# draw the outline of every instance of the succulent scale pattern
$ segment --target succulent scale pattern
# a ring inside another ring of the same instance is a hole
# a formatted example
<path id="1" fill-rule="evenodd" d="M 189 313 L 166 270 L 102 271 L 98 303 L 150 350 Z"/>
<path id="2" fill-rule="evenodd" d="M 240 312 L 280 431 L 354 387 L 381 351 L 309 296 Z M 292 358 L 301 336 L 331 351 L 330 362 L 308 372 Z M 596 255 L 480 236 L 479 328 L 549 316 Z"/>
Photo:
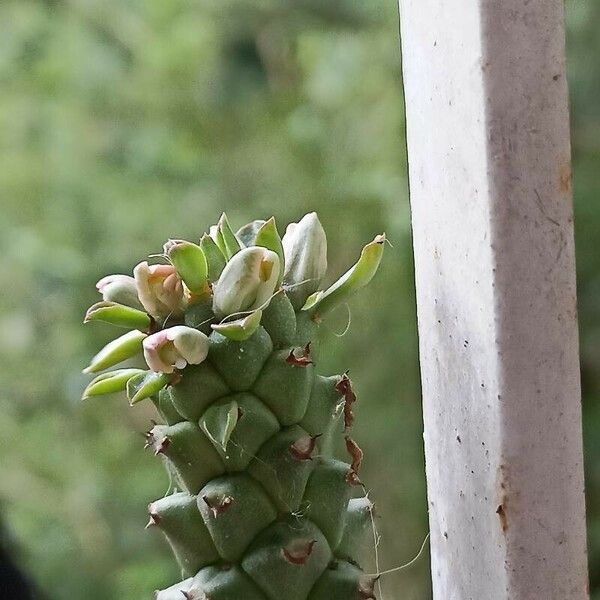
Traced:
<path id="1" fill-rule="evenodd" d="M 375 579 L 360 568 L 372 517 L 372 507 L 358 476 L 362 453 L 350 436 L 355 398 L 348 375 L 322 376 L 314 367 L 319 353 L 318 328 L 323 315 L 369 281 L 379 266 L 385 237 L 379 236 L 364 248 L 358 263 L 326 291 L 315 291 L 326 267 L 326 240 L 315 214 L 289 227 L 282 242 L 272 221 L 255 221 L 233 235 L 224 216 L 199 245 L 178 241 L 165 244 L 165 254 L 171 264 L 156 278 L 116 276 L 98 283 L 105 300 L 90 308 L 86 320 L 101 320 L 136 328 L 96 355 L 87 371 L 99 372 L 143 351 L 150 370 L 123 368 L 101 374 L 87 387 L 84 398 L 125 389 L 132 403 L 148 398 L 153 401 L 163 421 L 146 433 L 146 445 L 163 459 L 179 490 L 149 504 L 149 526 L 163 531 L 181 568 L 183 581 L 156 593 L 157 600 L 364 600 L 374 598 Z M 333 457 L 339 439 L 345 440 L 348 462 Z M 242 259 L 252 252 L 264 252 L 255 264 Z"/>

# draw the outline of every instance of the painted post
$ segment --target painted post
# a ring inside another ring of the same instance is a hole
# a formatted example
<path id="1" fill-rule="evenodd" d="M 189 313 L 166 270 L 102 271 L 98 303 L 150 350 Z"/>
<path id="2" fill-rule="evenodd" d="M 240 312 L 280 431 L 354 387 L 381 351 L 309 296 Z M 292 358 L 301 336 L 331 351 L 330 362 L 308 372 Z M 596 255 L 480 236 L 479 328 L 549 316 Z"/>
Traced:
<path id="1" fill-rule="evenodd" d="M 588 597 L 577 323 L 567 86 L 565 68 L 563 0 L 400 0 L 411 200 L 416 271 L 434 600 L 580 600 Z"/>

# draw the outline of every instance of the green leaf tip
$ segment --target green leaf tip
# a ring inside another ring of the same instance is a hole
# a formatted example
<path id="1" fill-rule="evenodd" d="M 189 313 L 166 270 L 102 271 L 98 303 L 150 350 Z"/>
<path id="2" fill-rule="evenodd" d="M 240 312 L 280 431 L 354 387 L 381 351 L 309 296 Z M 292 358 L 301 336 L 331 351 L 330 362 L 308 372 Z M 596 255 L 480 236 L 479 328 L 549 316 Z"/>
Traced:
<path id="1" fill-rule="evenodd" d="M 190 291 L 195 294 L 200 294 L 207 291 L 208 262 L 204 252 L 200 246 L 188 241 L 182 240 L 169 240 L 164 246 L 165 253 Z"/>
<path id="2" fill-rule="evenodd" d="M 144 311 L 111 301 L 101 301 L 91 306 L 87 311 L 83 322 L 99 321 L 109 323 L 120 327 L 146 330 L 150 327 L 152 320 L 150 316 Z"/>
<path id="3" fill-rule="evenodd" d="M 230 225 L 227 217 L 225 213 L 222 214 L 217 225 L 219 234 L 218 237 L 222 244 L 221 249 L 227 260 L 228 260 L 242 249 L 242 245 L 234 233 Z M 220 245 L 218 241 L 216 245 Z"/>
<path id="4" fill-rule="evenodd" d="M 262 316 L 262 310 L 255 310 L 247 316 L 234 320 L 211 325 L 212 329 L 218 332 L 228 338 L 234 341 L 243 341 L 248 339 L 256 331 L 260 324 Z"/>
<path id="5" fill-rule="evenodd" d="M 236 401 L 232 400 L 231 402 L 210 407 L 205 413 L 201 420 L 200 425 L 212 442 L 226 453 L 228 443 L 241 415 L 239 407 Z"/>
<path id="6" fill-rule="evenodd" d="M 158 373 L 153 371 L 143 371 L 128 380 L 126 385 L 127 395 L 131 405 L 133 405 L 143 400 L 153 396 L 170 383 L 171 379 L 170 375 L 162 373 Z"/>
<path id="7" fill-rule="evenodd" d="M 212 282 L 217 281 L 226 264 L 225 256 L 213 238 L 209 234 L 204 234 L 200 241 L 200 247 L 204 253 L 207 261 L 208 275 L 208 279 Z"/>
<path id="8" fill-rule="evenodd" d="M 369 283 L 377 271 L 381 261 L 386 240 L 385 233 L 375 236 L 373 241 L 364 246 L 357 262 L 341 277 L 325 291 L 319 291 L 309 296 L 302 309 L 320 317 L 347 300 L 351 296 Z"/>
<path id="9" fill-rule="evenodd" d="M 142 342 L 147 336 L 146 334 L 137 330 L 133 330 L 108 343 L 103 349 L 92 358 L 89 366 L 84 369 L 83 373 L 95 373 L 104 370 L 117 364 L 142 352 Z"/>
<path id="10" fill-rule="evenodd" d="M 117 370 L 101 374 L 94 378 L 85 389 L 82 396 L 82 401 L 91 397 L 125 391 L 127 383 L 131 378 L 145 372 L 141 369 L 117 369 Z"/>
<path id="11" fill-rule="evenodd" d="M 285 264 L 284 250 L 281 238 L 278 232 L 274 216 L 272 217 L 262 225 L 257 232 L 254 245 L 264 247 L 274 252 L 278 255 L 280 262 L 280 272 L 276 287 L 280 286 L 283 280 Z"/>

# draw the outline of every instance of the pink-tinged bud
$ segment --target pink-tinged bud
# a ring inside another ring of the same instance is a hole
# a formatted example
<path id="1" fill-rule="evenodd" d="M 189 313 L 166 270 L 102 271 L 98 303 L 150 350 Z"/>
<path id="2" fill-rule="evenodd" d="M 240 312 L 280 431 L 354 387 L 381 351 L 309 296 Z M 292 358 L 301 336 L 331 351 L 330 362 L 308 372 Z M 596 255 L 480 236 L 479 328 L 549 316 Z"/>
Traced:
<path id="1" fill-rule="evenodd" d="M 183 283 L 174 266 L 170 265 L 149 265 L 145 261 L 135 266 L 134 275 L 139 299 L 148 313 L 156 319 L 161 321 L 170 316 L 180 316 L 184 311 L 186 304 Z"/>
<path id="2" fill-rule="evenodd" d="M 102 294 L 103 300 L 109 302 L 113 302 L 136 308 L 143 308 L 141 303 L 138 297 L 138 293 L 135 279 L 129 276 L 120 274 L 109 275 L 99 280 L 96 285 L 97 290 Z"/>
<path id="3" fill-rule="evenodd" d="M 184 326 L 176 326 L 155 333 L 145 339 L 143 345 L 144 356 L 149 368 L 156 372 L 167 373 L 173 373 L 175 369 L 182 369 L 188 364 L 199 364 L 205 360 L 208 354 L 209 346 L 209 340 L 207 336 L 198 330 Z"/>

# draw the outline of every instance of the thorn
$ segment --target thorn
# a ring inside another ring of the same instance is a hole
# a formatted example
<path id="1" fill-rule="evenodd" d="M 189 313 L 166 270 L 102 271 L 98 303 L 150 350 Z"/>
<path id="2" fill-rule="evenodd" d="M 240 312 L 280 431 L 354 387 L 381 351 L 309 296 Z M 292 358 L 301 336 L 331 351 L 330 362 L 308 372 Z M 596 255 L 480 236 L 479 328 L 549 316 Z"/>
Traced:
<path id="1" fill-rule="evenodd" d="M 295 540 L 286 547 L 282 547 L 282 553 L 285 559 L 290 563 L 296 565 L 305 565 L 311 554 L 312 554 L 313 548 L 317 541 L 315 540 Z"/>
<path id="2" fill-rule="evenodd" d="M 347 372 L 342 375 L 341 380 L 336 384 L 335 389 L 344 397 L 344 430 L 347 431 L 351 428 L 354 422 L 353 405 L 357 399 L 355 394 L 353 391 L 351 381 L 348 376 Z"/>
<path id="3" fill-rule="evenodd" d="M 376 514 L 376 510 L 375 503 L 372 502 L 368 497 L 369 496 L 365 496 L 368 502 L 368 503 L 365 507 L 366 512 L 367 512 L 375 516 Z"/>
<path id="4" fill-rule="evenodd" d="M 311 342 L 308 342 L 302 350 L 302 354 L 299 356 L 296 355 L 296 349 L 292 349 L 289 355 L 286 359 L 286 362 L 294 366 L 302 367 L 306 367 L 311 364 L 314 364 L 310 357 L 310 346 Z"/>
<path id="5" fill-rule="evenodd" d="M 379 577 L 363 576 L 359 582 L 358 590 L 359 596 L 361 600 L 376 600 L 374 593 L 375 584 Z"/>
<path id="6" fill-rule="evenodd" d="M 170 445 L 171 441 L 167 436 L 164 436 L 160 441 L 158 445 L 155 449 L 155 457 L 159 454 L 164 454 Z"/>
<path id="7" fill-rule="evenodd" d="M 214 518 L 216 518 L 223 513 L 230 507 L 233 502 L 233 497 L 229 496 L 225 496 L 223 497 L 215 503 L 212 499 L 205 495 L 202 498 L 205 503 L 212 513 Z"/>
<path id="8" fill-rule="evenodd" d="M 351 467 L 351 471 L 357 475 L 361 465 L 364 456 L 363 452 L 356 442 L 349 436 L 345 436 L 346 448 L 352 459 Z"/>
<path id="9" fill-rule="evenodd" d="M 142 434 L 145 438 L 146 440 L 145 446 L 144 444 L 144 449 L 146 449 L 152 446 L 155 440 L 151 430 L 146 432 Z"/>
<path id="10" fill-rule="evenodd" d="M 362 483 L 357 474 L 354 470 L 350 468 L 347 473 L 346 476 L 346 481 L 349 485 L 356 486 L 362 486 Z"/>
<path id="11" fill-rule="evenodd" d="M 289 451 L 295 459 L 299 461 L 308 460 L 312 460 L 312 454 L 314 451 L 316 445 L 316 441 L 322 434 L 310 436 L 303 436 L 290 445 Z"/>
<path id="12" fill-rule="evenodd" d="M 160 517 L 158 514 L 150 512 L 149 515 L 149 520 L 145 527 L 145 529 L 147 529 L 151 527 L 156 526 L 160 523 Z"/>

